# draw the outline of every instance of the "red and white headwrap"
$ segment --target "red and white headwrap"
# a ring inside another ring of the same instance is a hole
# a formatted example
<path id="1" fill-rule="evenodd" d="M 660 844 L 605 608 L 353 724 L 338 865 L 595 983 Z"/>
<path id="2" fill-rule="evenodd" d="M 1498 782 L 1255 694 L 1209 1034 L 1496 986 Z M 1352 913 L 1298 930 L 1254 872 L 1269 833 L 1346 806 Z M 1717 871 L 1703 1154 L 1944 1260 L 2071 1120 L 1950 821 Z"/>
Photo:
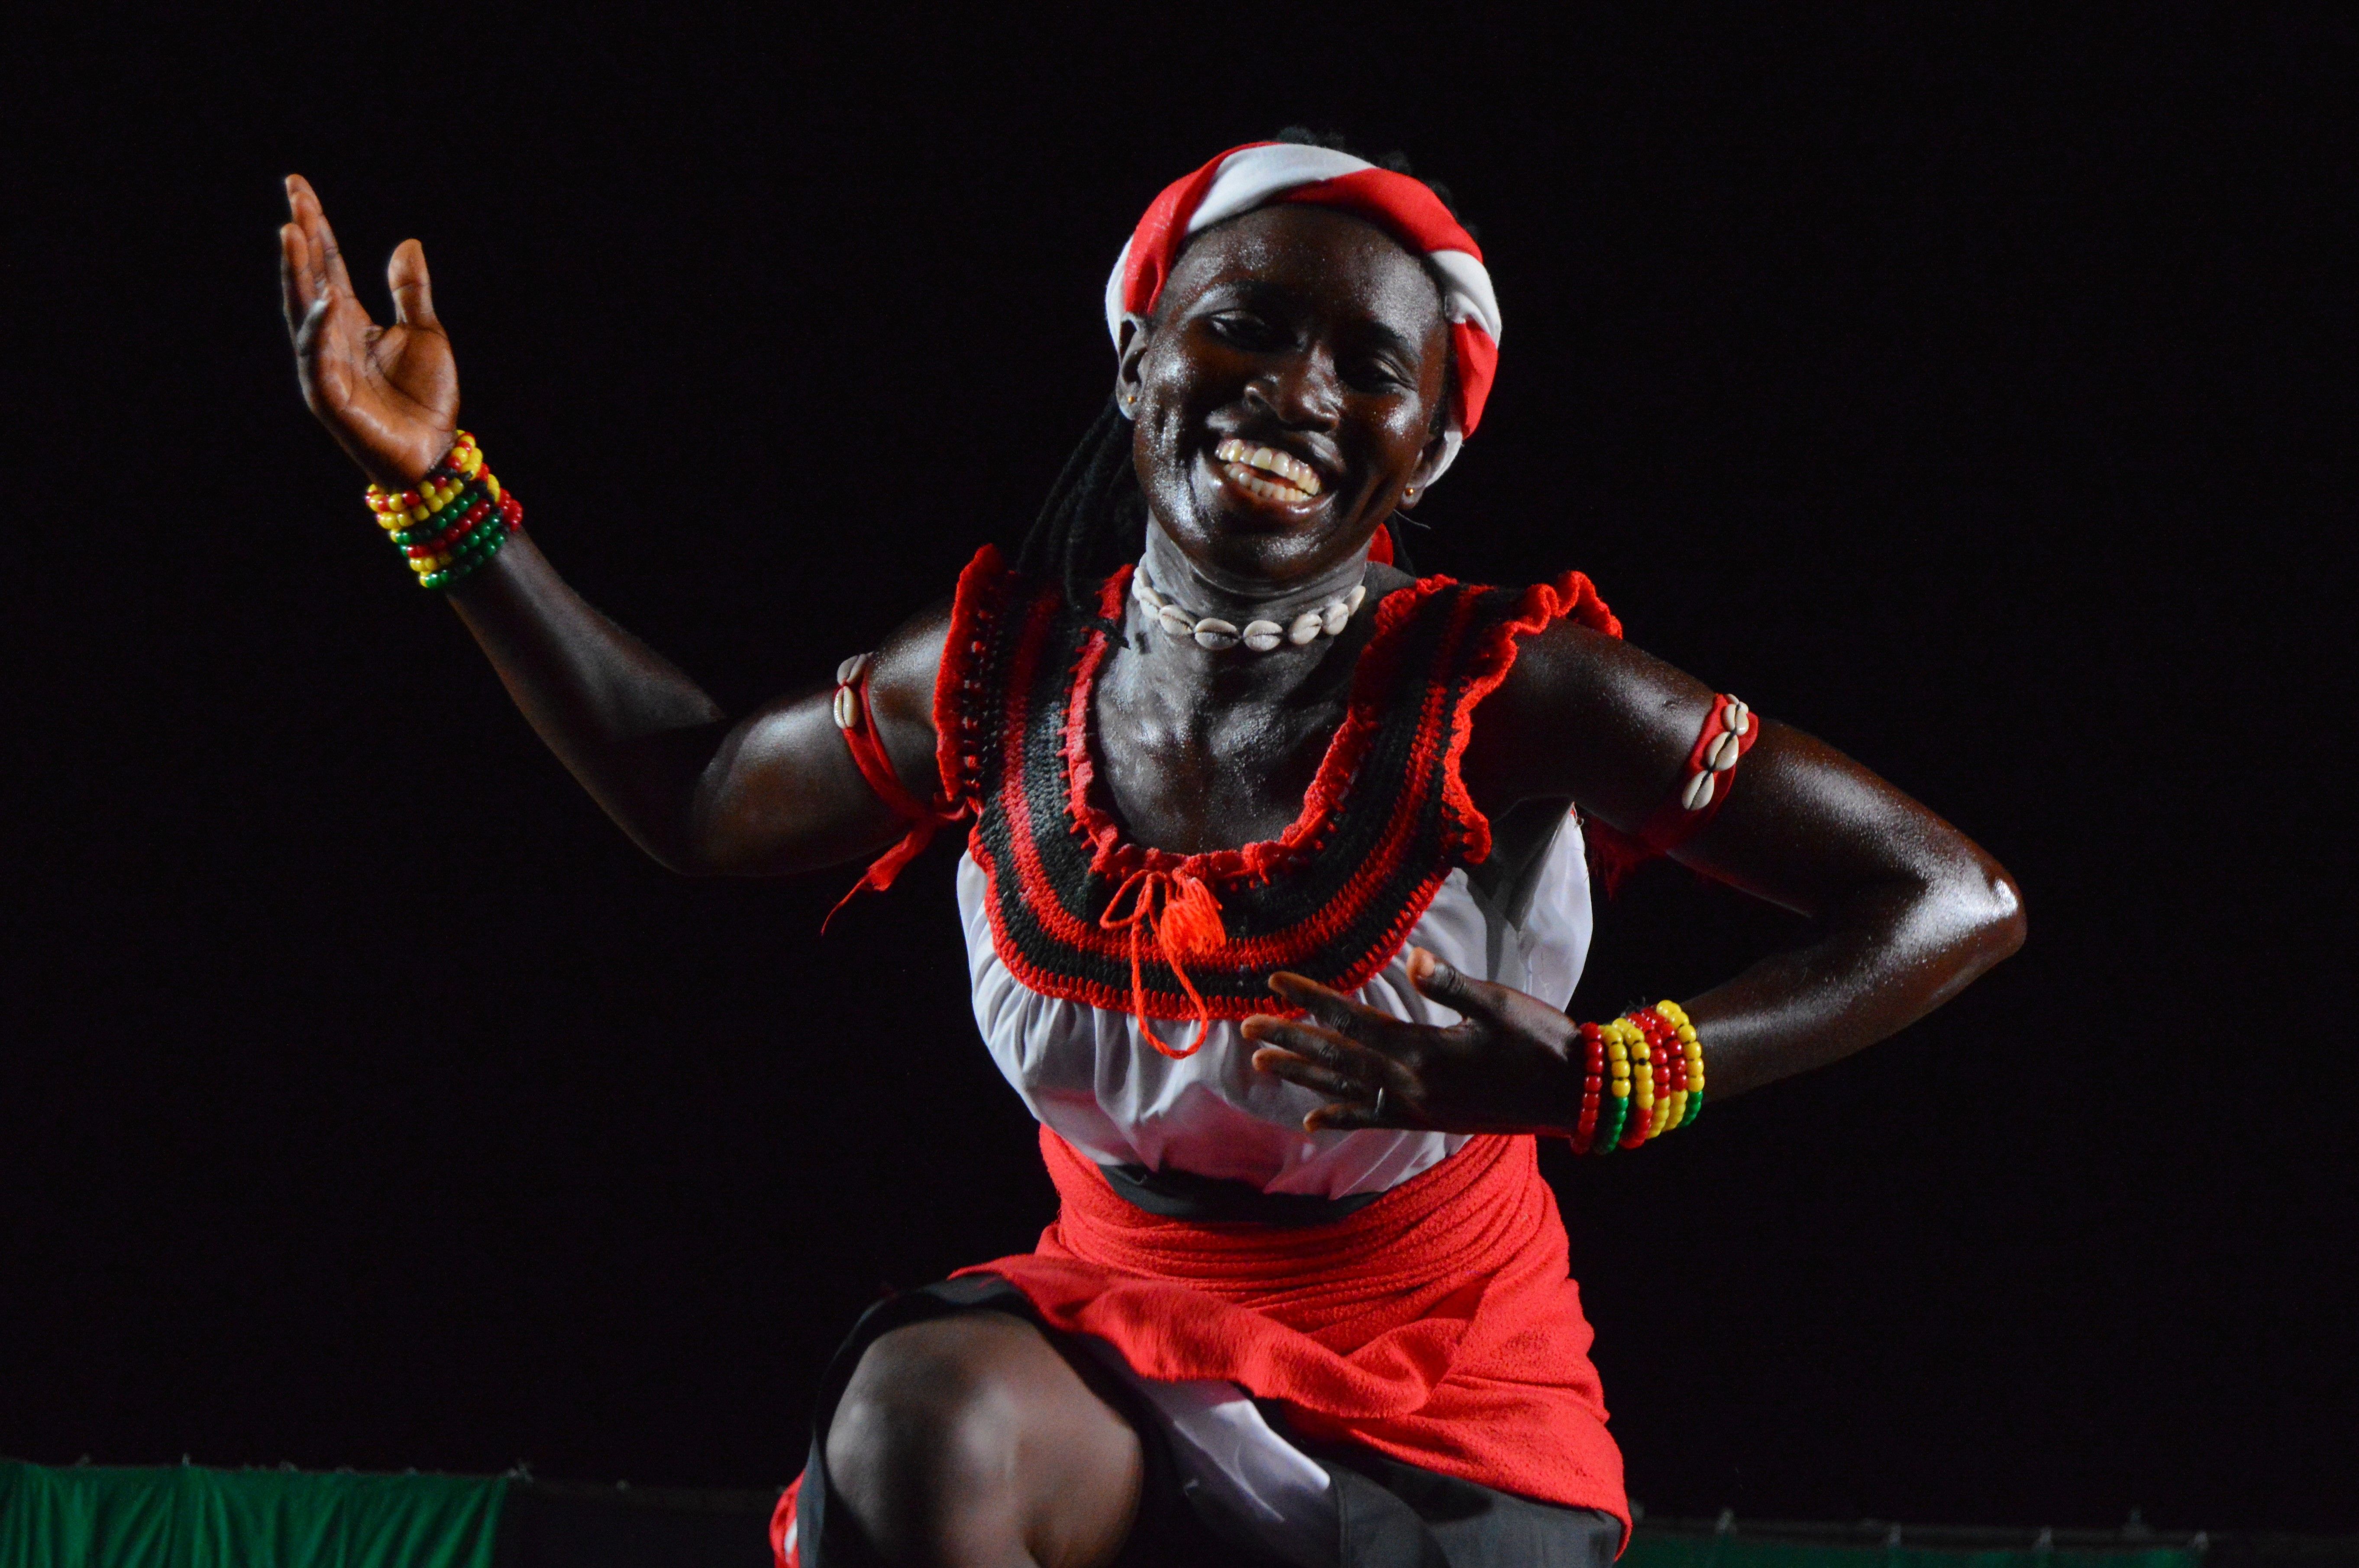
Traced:
<path id="1" fill-rule="evenodd" d="M 1151 312 L 1186 241 L 1213 224 L 1267 204 L 1296 202 L 1331 206 L 1377 224 L 1421 257 L 1440 289 L 1455 356 L 1458 392 L 1450 413 L 1449 447 L 1442 467 L 1453 460 L 1460 441 L 1476 428 L 1495 373 L 1502 319 L 1479 247 L 1430 188 L 1417 179 L 1328 148 L 1283 143 L 1255 143 L 1227 151 L 1164 189 L 1149 206 L 1114 265 L 1104 294 L 1107 326 L 1118 347 L 1124 314 Z"/>

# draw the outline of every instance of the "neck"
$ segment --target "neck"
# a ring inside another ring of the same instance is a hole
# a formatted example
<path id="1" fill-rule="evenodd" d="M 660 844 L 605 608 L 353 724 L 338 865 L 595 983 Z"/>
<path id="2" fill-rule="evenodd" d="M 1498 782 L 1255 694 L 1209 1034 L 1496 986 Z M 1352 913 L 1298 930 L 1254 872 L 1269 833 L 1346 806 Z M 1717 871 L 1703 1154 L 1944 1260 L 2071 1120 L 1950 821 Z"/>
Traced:
<path id="1" fill-rule="evenodd" d="M 1199 571 L 1159 526 L 1149 525 L 1143 568 L 1151 584 L 1161 595 L 1199 617 L 1216 617 L 1241 627 L 1254 620 L 1269 620 L 1285 626 L 1304 611 L 1325 606 L 1364 580 L 1369 566 L 1364 549 L 1316 577 L 1283 585 L 1262 585 L 1217 580 Z"/>
<path id="2" fill-rule="evenodd" d="M 1163 696 L 1190 708 L 1200 702 L 1291 701 L 1303 693 L 1328 688 L 1333 679 L 1347 681 L 1372 611 L 1364 602 L 1339 635 L 1320 634 L 1302 643 L 1285 642 L 1268 651 L 1207 649 L 1188 637 L 1170 635 L 1134 595 L 1126 603 L 1124 640 L 1129 657 L 1116 661 Z M 1258 621 L 1287 628 L 1298 616 L 1334 604 L 1363 584 L 1369 566 L 1364 552 L 1310 579 L 1267 588 L 1215 582 L 1199 572 L 1158 528 L 1150 527 L 1142 571 L 1158 593 L 1190 617 L 1223 619 L 1241 630 Z"/>

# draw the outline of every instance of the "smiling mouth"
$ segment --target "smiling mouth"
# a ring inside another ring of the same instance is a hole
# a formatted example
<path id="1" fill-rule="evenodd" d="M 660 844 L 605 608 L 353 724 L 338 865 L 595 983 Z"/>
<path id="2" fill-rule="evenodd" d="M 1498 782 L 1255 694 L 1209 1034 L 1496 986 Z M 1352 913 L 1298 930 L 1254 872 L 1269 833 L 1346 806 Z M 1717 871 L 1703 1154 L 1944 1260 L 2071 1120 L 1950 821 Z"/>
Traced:
<path id="1" fill-rule="evenodd" d="M 1250 493 L 1265 499 L 1283 503 L 1298 503 L 1317 497 L 1324 488 L 1316 471 L 1301 460 L 1266 447 L 1253 446 L 1233 438 L 1222 440 L 1213 452 L 1226 478 Z"/>

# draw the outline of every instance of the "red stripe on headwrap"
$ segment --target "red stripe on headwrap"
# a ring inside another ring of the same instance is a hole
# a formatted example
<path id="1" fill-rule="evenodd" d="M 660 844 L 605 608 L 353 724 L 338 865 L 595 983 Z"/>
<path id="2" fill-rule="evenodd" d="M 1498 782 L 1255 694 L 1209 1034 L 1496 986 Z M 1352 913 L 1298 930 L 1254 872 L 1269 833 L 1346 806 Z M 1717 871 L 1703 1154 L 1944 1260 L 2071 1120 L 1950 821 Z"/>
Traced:
<path id="1" fill-rule="evenodd" d="M 1226 160 L 1236 152 L 1274 144 L 1256 143 L 1223 153 L 1159 193 L 1136 227 L 1126 253 L 1122 308 L 1140 315 L 1150 314 L 1188 234 L 1188 226 Z"/>
<path id="2" fill-rule="evenodd" d="M 1425 259 L 1443 294 L 1457 370 L 1458 397 L 1452 412 L 1459 433 L 1471 436 L 1479 422 L 1497 370 L 1497 310 L 1480 248 L 1430 188 L 1416 178 L 1327 150 L 1265 141 L 1230 149 L 1164 189 L 1149 206 L 1132 236 L 1108 289 L 1109 330 L 1116 331 L 1119 313 L 1151 313 L 1190 235 L 1190 226 L 1225 176 L 1234 180 L 1220 201 L 1219 221 L 1270 204 L 1295 203 L 1326 206 L 1374 222 Z M 1288 171 L 1307 166 L 1342 170 L 1288 181 Z M 1267 189 L 1255 189 L 1256 172 L 1272 182 Z M 1244 154 L 1261 154 L 1261 159 L 1234 163 Z M 1434 261 L 1437 253 L 1451 253 L 1446 266 Z"/>

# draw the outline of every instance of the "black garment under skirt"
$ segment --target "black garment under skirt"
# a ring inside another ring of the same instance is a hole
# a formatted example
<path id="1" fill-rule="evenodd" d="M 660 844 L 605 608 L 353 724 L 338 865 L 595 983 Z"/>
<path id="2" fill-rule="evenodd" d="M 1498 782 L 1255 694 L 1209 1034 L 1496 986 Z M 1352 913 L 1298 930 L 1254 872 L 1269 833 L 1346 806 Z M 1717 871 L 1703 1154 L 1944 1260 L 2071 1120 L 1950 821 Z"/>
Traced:
<path id="1" fill-rule="evenodd" d="M 1227 1545 L 1198 1512 L 1198 1501 L 1173 1462 L 1159 1413 L 1123 1379 L 1106 1370 L 1073 1336 L 1043 1323 L 1022 1292 L 991 1275 L 970 1275 L 895 1296 L 868 1310 L 835 1356 L 821 1385 L 799 1508 L 802 1568 L 877 1568 L 878 1563 L 828 1483 L 823 1450 L 832 1415 L 863 1353 L 873 1341 L 895 1328 L 961 1312 L 995 1309 L 1031 1322 L 1088 1385 L 1139 1431 L 1146 1474 L 1139 1512 L 1117 1568 L 1280 1568 L 1275 1560 Z M 1341 1524 L 1338 1561 L 1343 1568 L 1587 1568 L 1612 1563 L 1621 1540 L 1620 1522 L 1606 1513 L 1543 1504 L 1401 1463 L 1355 1445 L 1310 1442 L 1286 1429 L 1276 1408 L 1264 1404 L 1265 1418 L 1331 1476 Z"/>

